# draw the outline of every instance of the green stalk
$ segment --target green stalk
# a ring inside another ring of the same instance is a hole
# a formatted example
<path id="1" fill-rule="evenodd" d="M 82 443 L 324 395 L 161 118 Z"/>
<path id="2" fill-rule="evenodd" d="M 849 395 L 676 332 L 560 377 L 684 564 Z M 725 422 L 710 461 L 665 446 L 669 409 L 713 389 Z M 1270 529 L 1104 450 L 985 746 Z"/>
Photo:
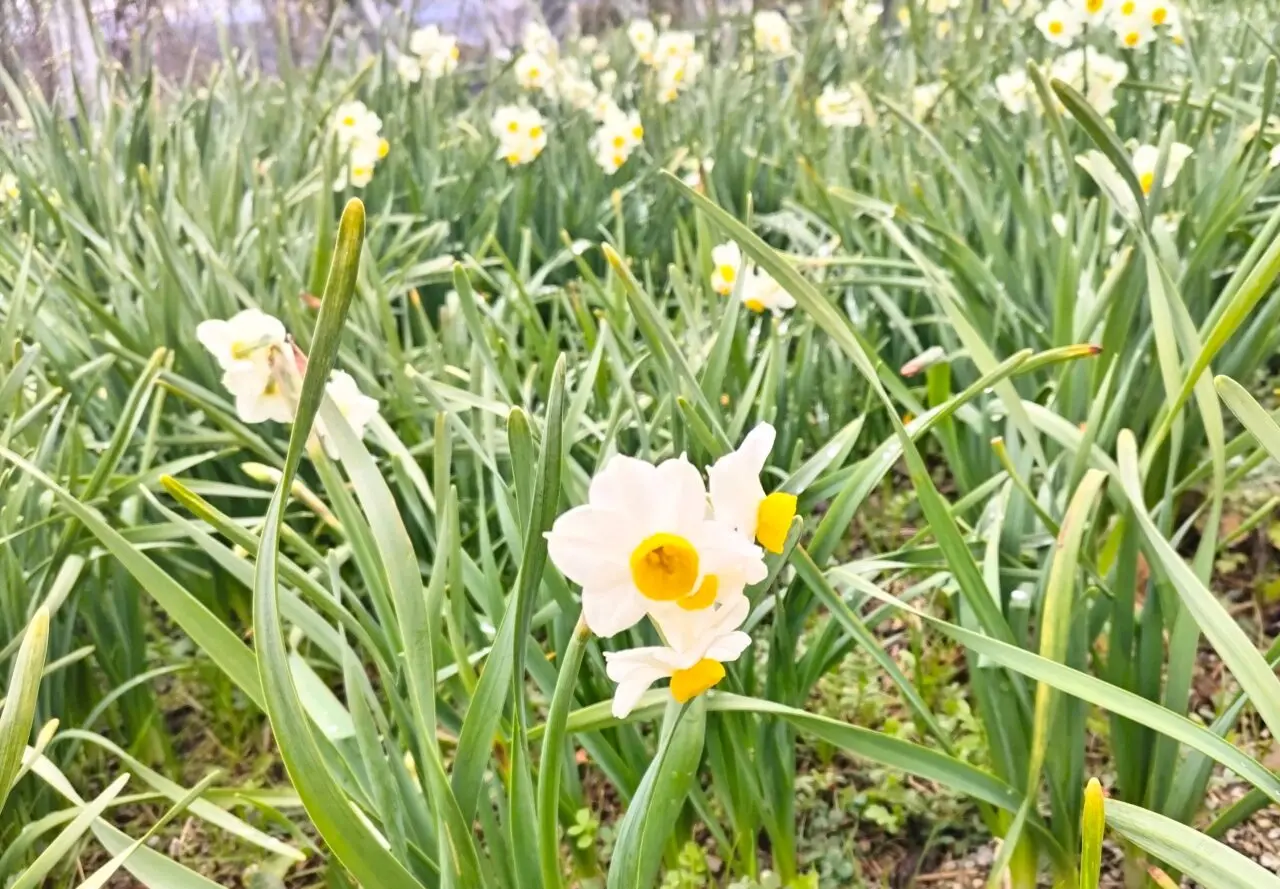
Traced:
<path id="1" fill-rule="evenodd" d="M 558 807 L 560 781 L 561 750 L 566 733 L 568 715 L 573 703 L 577 677 L 590 635 L 584 620 L 580 618 L 564 652 L 545 725 L 545 734 L 540 755 L 537 788 L 539 855 L 542 878 L 545 889 L 559 889 L 563 884 L 559 856 Z"/>

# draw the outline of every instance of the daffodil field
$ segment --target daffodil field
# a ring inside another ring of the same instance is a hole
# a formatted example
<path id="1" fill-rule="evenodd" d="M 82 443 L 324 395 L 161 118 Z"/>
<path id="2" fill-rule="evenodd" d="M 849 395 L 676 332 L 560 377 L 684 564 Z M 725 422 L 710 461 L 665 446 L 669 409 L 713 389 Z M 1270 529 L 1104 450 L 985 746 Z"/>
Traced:
<path id="1" fill-rule="evenodd" d="M 402 889 L 811 889 L 892 882 L 814 865 L 802 796 L 816 759 L 899 779 L 970 807 L 970 833 L 993 850 L 967 886 L 1280 888 L 1279 858 L 1229 846 L 1228 833 L 1280 803 L 1273 738 L 1280 729 L 1280 643 L 1260 567 L 1242 607 L 1225 578 L 1244 540 L 1268 540 L 1280 433 L 1272 380 L 1280 338 L 1280 118 L 1276 112 L 1278 8 L 1267 0 L 935 0 L 812 2 L 783 7 L 714 5 L 699 19 L 637 18 L 583 34 L 529 22 L 508 54 L 392 18 L 376 36 L 331 27 L 317 46 L 275 45 L 272 66 L 229 46 L 211 71 L 162 72 L 144 46 L 70 95 L 47 96 L 21 71 L 0 72 L 0 886 Z M 816 700 L 854 657 L 872 665 L 893 726 L 827 712 Z M 955 697 L 977 726 L 963 739 L 922 662 L 953 650 Z M 1226 781 L 1241 789 L 1228 804 L 1209 790 Z"/>

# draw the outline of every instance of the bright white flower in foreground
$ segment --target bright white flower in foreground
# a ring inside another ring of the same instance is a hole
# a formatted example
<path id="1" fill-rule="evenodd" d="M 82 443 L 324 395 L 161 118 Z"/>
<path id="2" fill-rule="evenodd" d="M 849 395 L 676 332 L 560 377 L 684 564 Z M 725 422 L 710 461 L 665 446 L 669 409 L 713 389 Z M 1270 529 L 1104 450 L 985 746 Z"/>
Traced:
<path id="1" fill-rule="evenodd" d="M 1159 148 L 1154 145 L 1145 144 L 1140 146 L 1133 152 L 1132 162 L 1144 195 L 1149 195 L 1155 184 L 1156 169 L 1159 157 Z M 1161 187 L 1168 188 L 1175 182 L 1185 162 L 1194 151 L 1191 147 L 1183 143 L 1175 142 L 1170 146 Z"/>
<path id="2" fill-rule="evenodd" d="M 782 552 L 796 511 L 797 497 L 793 494 L 780 491 L 765 495 L 760 477 L 776 438 L 776 431 L 769 423 L 760 423 L 747 435 L 738 449 L 722 457 L 708 470 L 710 497 L 715 518 L 730 525 L 747 540 L 757 542 L 767 550 L 776 554 Z"/>
<path id="3" fill-rule="evenodd" d="M 714 247 L 711 252 L 713 267 L 711 278 L 711 283 L 714 290 L 721 295 L 728 295 L 733 291 L 743 264 L 743 259 L 739 246 L 734 242 L 726 242 Z"/>
<path id="4" fill-rule="evenodd" d="M 629 23 L 626 30 L 627 36 L 639 58 L 646 64 L 653 64 L 656 38 L 656 29 L 652 22 L 646 19 L 636 19 Z"/>
<path id="5" fill-rule="evenodd" d="M 222 384 L 234 396 L 237 414 L 243 422 L 251 424 L 267 421 L 288 422 L 293 418 L 293 406 L 281 389 L 273 368 L 274 362 L 281 359 L 286 341 L 286 331 L 280 320 L 257 309 L 247 309 L 226 320 L 207 320 L 197 325 L 196 339 L 212 354 L 223 371 Z"/>
<path id="6" fill-rule="evenodd" d="M 657 681 L 670 679 L 670 694 L 677 702 L 684 703 L 714 687 L 726 676 L 724 663 L 736 660 L 750 645 L 750 636 L 739 629 L 749 614 L 750 607 L 747 599 L 741 596 L 718 608 L 680 614 L 677 620 L 658 621 L 669 644 L 605 653 L 608 677 L 618 684 L 612 703 L 612 712 L 616 718 L 625 718 L 648 689 Z"/>
<path id="7" fill-rule="evenodd" d="M 1049 41 L 1059 46 L 1069 47 L 1082 32 L 1084 23 L 1079 11 L 1065 0 L 1051 0 L 1048 6 L 1035 17 L 1035 25 Z"/>
<path id="8" fill-rule="evenodd" d="M 410 51 L 417 56 L 422 70 L 429 79 L 438 79 L 455 71 L 460 54 L 456 36 L 445 34 L 434 24 L 414 31 L 410 38 Z"/>
<path id="9" fill-rule="evenodd" d="M 779 57 L 791 54 L 793 47 L 791 27 L 783 15 L 775 10 L 765 10 L 756 13 L 753 19 L 754 42 L 758 48 Z"/>
<path id="10" fill-rule="evenodd" d="M 1114 4 L 1113 0 L 1073 0 L 1084 23 L 1091 25 L 1099 25 L 1105 22 L 1112 11 Z"/>
<path id="11" fill-rule="evenodd" d="M 527 106 L 507 105 L 497 109 L 491 121 L 491 131 L 499 140 L 499 147 L 496 156 L 504 160 L 512 167 L 529 163 L 535 159 L 545 147 L 547 139 L 545 121 L 540 112 Z"/>
<path id="12" fill-rule="evenodd" d="M 814 106 L 815 115 L 823 126 L 829 128 L 851 128 L 860 126 L 872 116 L 871 108 L 869 99 L 861 88 L 853 84 L 842 87 L 828 84 L 816 100 Z"/>
<path id="13" fill-rule="evenodd" d="M 408 55 L 401 55 L 396 62 L 396 67 L 397 73 L 401 80 L 407 83 L 416 83 L 420 81 L 422 74 L 422 69 L 418 61 L 414 56 Z"/>
<path id="14" fill-rule="evenodd" d="M 699 472 L 684 456 L 655 465 L 622 455 L 614 456 L 590 484 L 587 504 L 561 514 L 547 535 L 549 558 L 566 577 L 582 586 L 583 617 L 594 634 L 608 637 L 630 627 L 663 603 L 695 611 L 740 595 L 743 584 L 760 582 L 768 573 L 760 550 L 723 523 L 708 518 L 706 487 Z"/>
<path id="15" fill-rule="evenodd" d="M 280 320 L 256 308 L 243 310 L 227 320 L 212 319 L 201 322 L 196 329 L 197 340 L 211 353 L 223 371 L 238 369 L 247 363 L 265 360 L 272 347 L 282 347 L 286 341 L 286 329 Z"/>
<path id="16" fill-rule="evenodd" d="M 526 52 L 521 55 L 516 61 L 514 67 L 515 76 L 520 86 L 528 90 L 540 90 L 546 88 L 548 84 L 552 82 L 553 72 L 553 64 L 543 56 Z"/>
<path id="17" fill-rule="evenodd" d="M 1038 108 L 1035 104 L 1035 90 L 1025 70 L 1019 68 L 1015 68 L 1010 71 L 996 77 L 995 84 L 996 92 L 1005 108 L 1012 114 L 1021 114 L 1028 110 L 1029 103 Z"/>
<path id="18" fill-rule="evenodd" d="M 355 380 L 346 371 L 334 370 L 325 388 L 326 392 L 357 436 L 363 437 L 366 427 L 379 412 L 379 406 L 377 401 L 361 392 Z M 322 422 L 318 421 L 317 429 L 326 452 L 331 459 L 338 459 L 339 455 L 335 444 L 326 433 Z"/>

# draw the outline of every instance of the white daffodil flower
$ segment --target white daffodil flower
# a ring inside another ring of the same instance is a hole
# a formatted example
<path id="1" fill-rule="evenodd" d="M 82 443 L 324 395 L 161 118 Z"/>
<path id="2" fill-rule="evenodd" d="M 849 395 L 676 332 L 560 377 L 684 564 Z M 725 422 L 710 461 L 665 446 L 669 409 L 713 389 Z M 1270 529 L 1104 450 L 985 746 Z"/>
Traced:
<path id="1" fill-rule="evenodd" d="M 354 378 L 344 371 L 334 370 L 325 388 L 326 392 L 358 437 L 363 437 L 366 427 L 379 412 L 379 405 L 377 401 L 361 392 Z M 339 459 L 336 446 L 326 432 L 322 421 L 317 421 L 317 430 L 326 452 L 331 459 Z"/>
<path id="2" fill-rule="evenodd" d="M 795 300 L 772 276 L 758 268 L 752 267 L 745 275 L 740 295 L 743 305 L 753 312 L 762 313 L 767 310 L 778 316 L 795 307 Z"/>
<path id="3" fill-rule="evenodd" d="M 637 55 L 646 64 L 654 64 L 654 58 L 655 42 L 657 37 L 655 25 L 647 19 L 636 19 L 629 23 L 626 30 L 627 36 Z"/>
<path id="4" fill-rule="evenodd" d="M 224 371 L 243 369 L 243 365 L 251 362 L 258 356 L 265 358 L 270 348 L 283 346 L 286 341 L 286 329 L 280 320 L 256 308 L 242 310 L 227 320 L 212 319 L 201 322 L 196 329 L 197 340 L 210 352 Z"/>
<path id="5" fill-rule="evenodd" d="M 711 502 L 715 518 L 729 525 L 747 541 L 757 541 L 767 550 L 776 554 L 782 552 L 796 511 L 797 497 L 793 494 L 779 491 L 766 495 L 759 478 L 776 438 L 775 428 L 767 423 L 760 423 L 747 435 L 738 449 L 720 458 L 708 471 Z"/>
<path id="6" fill-rule="evenodd" d="M 780 12 L 773 10 L 764 10 L 756 13 L 753 20 L 754 41 L 757 47 L 776 57 L 788 56 L 793 50 L 792 30 L 790 25 Z"/>
<path id="7" fill-rule="evenodd" d="M 814 104 L 815 116 L 825 128 L 852 128 L 861 126 L 866 118 L 870 105 L 864 92 L 854 86 L 838 87 L 833 84 L 827 84 Z"/>
<path id="8" fill-rule="evenodd" d="M 1144 195 L 1149 195 L 1154 187 L 1159 154 L 1158 146 L 1146 144 L 1140 146 L 1133 152 L 1132 162 Z M 1183 143 L 1175 142 L 1170 145 L 1162 185 L 1166 189 L 1174 183 L 1186 161 L 1194 151 L 1191 147 Z"/>
<path id="9" fill-rule="evenodd" d="M 677 702 L 684 703 L 712 688 L 724 678 L 726 672 L 723 664 L 737 659 L 750 644 L 750 636 L 738 629 L 748 617 L 750 605 L 745 597 L 739 597 L 723 606 L 692 612 L 671 613 L 674 620 L 668 623 L 658 622 L 669 644 L 605 653 L 608 677 L 618 684 L 612 703 L 612 712 L 616 718 L 625 718 L 643 695 L 654 683 L 664 678 L 670 679 L 670 693 Z"/>
<path id="10" fill-rule="evenodd" d="M 222 384 L 234 396 L 237 414 L 243 422 L 251 424 L 267 421 L 290 422 L 295 408 L 282 391 L 273 366 L 286 342 L 286 330 L 278 319 L 257 309 L 247 309 L 226 320 L 209 319 L 197 325 L 196 339 L 210 352 L 223 370 Z"/>
<path id="11" fill-rule="evenodd" d="M 396 71 L 401 80 L 407 83 L 418 83 L 421 79 L 422 73 L 422 69 L 417 59 L 410 55 L 401 55 L 396 61 Z"/>
<path id="12" fill-rule="evenodd" d="M 606 638 L 634 625 L 658 603 L 672 603 L 689 610 L 704 609 L 733 592 L 731 586 L 762 581 L 768 572 L 761 551 L 723 522 L 708 518 L 706 489 L 698 471 L 684 456 L 655 465 L 622 455 L 614 456 L 590 484 L 588 502 L 561 515 L 547 535 L 549 558 L 566 577 L 582 586 L 583 616 L 592 633 Z"/>
<path id="13" fill-rule="evenodd" d="M 1069 47 L 1082 34 L 1084 22 L 1080 12 L 1064 0 L 1051 0 L 1047 7 L 1034 18 L 1036 26 L 1048 40 L 1058 46 Z"/>
<path id="14" fill-rule="evenodd" d="M 728 295 L 733 291 L 743 264 L 743 260 L 740 249 L 735 242 L 726 242 L 713 248 L 711 252 L 712 263 L 714 268 L 711 277 L 711 283 L 714 290 L 721 295 Z"/>

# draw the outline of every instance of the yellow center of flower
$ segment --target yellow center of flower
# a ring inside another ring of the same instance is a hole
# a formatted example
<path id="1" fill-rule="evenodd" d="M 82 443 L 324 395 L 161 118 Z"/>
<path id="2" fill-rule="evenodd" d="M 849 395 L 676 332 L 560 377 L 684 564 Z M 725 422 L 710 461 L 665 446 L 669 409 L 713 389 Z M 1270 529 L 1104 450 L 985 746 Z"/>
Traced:
<path id="1" fill-rule="evenodd" d="M 765 310 L 765 306 L 762 301 L 755 299 L 744 300 L 744 305 L 750 310 L 756 313 L 761 313 Z"/>
<path id="2" fill-rule="evenodd" d="M 1087 0 L 1086 7 L 1089 13 L 1095 14 L 1101 11 L 1104 4 L 1104 0 Z"/>
<path id="3" fill-rule="evenodd" d="M 538 139 L 541 135 L 544 129 L 539 125 L 533 125 L 529 131 L 529 136 L 533 139 Z"/>
<path id="4" fill-rule="evenodd" d="M 704 658 L 689 668 L 676 671 L 671 677 L 670 690 L 673 697 L 678 703 L 684 703 L 712 688 L 726 676 L 725 667 L 719 662 L 708 658 Z"/>
<path id="5" fill-rule="evenodd" d="M 733 284 L 736 279 L 736 269 L 733 265 L 725 264 L 721 264 L 718 268 L 719 276 L 728 284 Z"/>
<path id="6" fill-rule="evenodd" d="M 659 601 L 672 601 L 685 598 L 693 591 L 699 572 L 699 555 L 694 546 L 684 537 L 667 533 L 657 533 L 648 537 L 637 546 L 630 557 L 630 567 L 633 581 L 636 587 L 645 597 Z"/>
<path id="7" fill-rule="evenodd" d="M 672 79 L 678 83 L 683 81 L 684 77 L 684 70 L 682 67 L 677 69 L 673 72 Z"/>
<path id="8" fill-rule="evenodd" d="M 690 611 L 701 610 L 709 607 L 715 602 L 718 592 L 718 578 L 714 576 L 707 576 L 696 592 L 689 596 L 678 600 L 678 604 L 682 609 Z"/>
<path id="9" fill-rule="evenodd" d="M 1064 25 L 1062 21 L 1057 20 L 1049 22 L 1048 29 L 1050 33 L 1056 36 L 1061 35 L 1064 30 Z"/>
<path id="10" fill-rule="evenodd" d="M 1121 5 L 1120 10 L 1122 15 L 1132 15 L 1136 8 L 1136 3 L 1132 0 L 1127 0 Z"/>
<path id="11" fill-rule="evenodd" d="M 616 153 L 612 158 L 614 166 L 619 167 L 625 163 L 626 158 L 620 153 Z"/>
<path id="12" fill-rule="evenodd" d="M 528 76 L 530 80 L 536 80 L 540 75 L 540 70 L 536 67 L 531 67 L 528 72 Z"/>
<path id="13" fill-rule="evenodd" d="M 511 152 L 506 155 L 506 160 L 508 164 L 512 166 L 517 165 L 520 161 L 520 155 L 515 152 Z"/>
<path id="14" fill-rule="evenodd" d="M 515 133 L 519 133 L 519 124 L 517 120 L 512 120 L 508 123 L 507 128 L 508 132 Z"/>
<path id="15" fill-rule="evenodd" d="M 355 118 L 351 115 L 347 115 L 341 121 L 343 126 L 350 127 L 354 127 L 355 123 Z"/>
<path id="16" fill-rule="evenodd" d="M 1155 7 L 1152 12 L 1152 20 L 1154 24 L 1159 25 L 1163 24 L 1166 21 L 1168 13 L 1167 9 L 1163 7 Z"/>
<path id="17" fill-rule="evenodd" d="M 388 140 L 380 138 L 377 149 L 378 158 L 384 158 L 388 155 L 390 148 Z"/>
<path id="18" fill-rule="evenodd" d="M 371 174 L 371 169 L 364 167 L 354 167 L 352 170 L 352 176 L 357 179 L 362 178 Z"/>
<path id="19" fill-rule="evenodd" d="M 1144 195 L 1149 195 L 1154 184 L 1154 172 L 1148 171 L 1140 174 L 1139 178 L 1139 182 Z"/>
<path id="20" fill-rule="evenodd" d="M 632 130 L 632 135 L 634 139 L 638 140 L 642 138 L 644 133 L 643 126 L 637 124 Z"/>
<path id="21" fill-rule="evenodd" d="M 450 47 L 449 54 L 450 58 L 454 60 L 458 60 L 460 54 L 459 49 L 456 45 Z"/>
<path id="22" fill-rule="evenodd" d="M 797 499 L 796 495 L 783 492 L 775 492 L 762 499 L 757 511 L 757 523 L 756 538 L 765 549 L 776 554 L 781 553 L 785 544 L 792 520 L 796 514 Z"/>
<path id="23" fill-rule="evenodd" d="M 613 145 L 618 148 L 622 148 L 626 142 L 625 137 L 618 135 L 613 138 Z"/>
<path id="24" fill-rule="evenodd" d="M 240 341 L 235 341 L 230 344 L 229 350 L 232 358 L 236 360 L 245 360 L 249 358 L 254 348 L 253 344 Z"/>
<path id="25" fill-rule="evenodd" d="M 279 387 L 277 382 L 274 378 L 270 378 L 263 390 L 262 394 L 265 396 L 276 396 L 279 392 Z"/>
<path id="26" fill-rule="evenodd" d="M 1136 31 L 1131 31 L 1125 35 L 1124 40 L 1125 45 L 1131 47 L 1137 46 L 1142 36 Z"/>

